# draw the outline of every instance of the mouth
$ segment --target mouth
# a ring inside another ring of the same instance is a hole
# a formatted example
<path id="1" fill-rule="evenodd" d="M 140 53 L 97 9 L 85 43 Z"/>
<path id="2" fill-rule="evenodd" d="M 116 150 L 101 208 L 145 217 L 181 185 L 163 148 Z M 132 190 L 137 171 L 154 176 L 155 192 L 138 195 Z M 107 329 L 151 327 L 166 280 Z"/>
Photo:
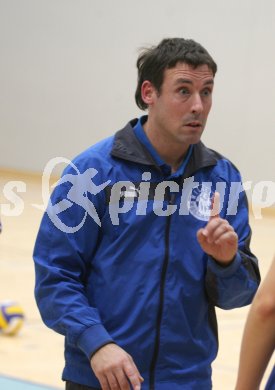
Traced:
<path id="1" fill-rule="evenodd" d="M 194 121 L 187 123 L 186 126 L 194 128 L 200 128 L 202 127 L 202 123 L 198 121 Z"/>

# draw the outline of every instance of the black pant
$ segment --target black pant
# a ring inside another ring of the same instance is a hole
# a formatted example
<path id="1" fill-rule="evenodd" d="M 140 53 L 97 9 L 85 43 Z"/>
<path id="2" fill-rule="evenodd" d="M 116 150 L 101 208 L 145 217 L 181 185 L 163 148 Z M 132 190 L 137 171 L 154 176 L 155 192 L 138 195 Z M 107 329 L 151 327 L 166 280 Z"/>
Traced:
<path id="1" fill-rule="evenodd" d="M 68 390 L 100 390 L 100 389 L 79 384 L 77 384 L 73 382 L 69 381 L 66 381 L 66 385 L 65 389 Z"/>

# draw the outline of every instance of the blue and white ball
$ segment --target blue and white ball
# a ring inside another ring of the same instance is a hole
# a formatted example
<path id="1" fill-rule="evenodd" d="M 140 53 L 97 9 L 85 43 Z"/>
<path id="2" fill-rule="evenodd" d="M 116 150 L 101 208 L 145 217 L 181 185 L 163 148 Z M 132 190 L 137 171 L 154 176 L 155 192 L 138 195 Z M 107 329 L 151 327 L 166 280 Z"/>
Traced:
<path id="1" fill-rule="evenodd" d="M 6 335 L 16 335 L 19 331 L 23 325 L 25 316 L 24 317 L 24 312 L 22 308 L 17 302 L 11 301 L 7 301 L 3 302 L 0 302 L 0 333 L 2 333 Z"/>

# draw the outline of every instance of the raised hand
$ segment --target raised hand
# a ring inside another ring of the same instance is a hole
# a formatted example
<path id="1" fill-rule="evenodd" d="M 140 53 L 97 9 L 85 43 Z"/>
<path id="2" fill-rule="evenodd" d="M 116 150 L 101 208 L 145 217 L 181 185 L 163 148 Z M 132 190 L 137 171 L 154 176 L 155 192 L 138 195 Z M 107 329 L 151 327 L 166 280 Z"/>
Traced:
<path id="1" fill-rule="evenodd" d="M 203 250 L 209 255 L 213 257 L 216 261 L 222 265 L 228 265 L 234 258 L 237 252 L 238 246 L 238 237 L 234 229 L 227 220 L 221 218 L 219 214 L 220 208 L 220 196 L 218 192 L 215 192 L 213 200 L 211 213 L 210 218 L 206 226 L 197 232 L 197 238 Z"/>

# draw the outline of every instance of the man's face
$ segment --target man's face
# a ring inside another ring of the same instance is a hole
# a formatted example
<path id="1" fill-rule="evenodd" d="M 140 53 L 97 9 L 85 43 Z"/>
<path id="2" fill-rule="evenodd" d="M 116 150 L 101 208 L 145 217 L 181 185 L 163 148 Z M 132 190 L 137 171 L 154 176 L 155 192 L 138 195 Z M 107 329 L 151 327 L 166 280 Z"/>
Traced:
<path id="1" fill-rule="evenodd" d="M 206 64 L 195 68 L 185 63 L 179 63 L 173 68 L 165 70 L 164 75 L 163 83 L 159 92 L 151 85 L 152 89 L 149 101 L 148 102 L 150 122 L 152 129 L 156 134 L 169 142 L 173 142 L 180 143 L 186 146 L 199 142 L 202 133 L 206 124 L 207 119 L 212 103 L 212 93 L 214 81 L 213 73 Z"/>

